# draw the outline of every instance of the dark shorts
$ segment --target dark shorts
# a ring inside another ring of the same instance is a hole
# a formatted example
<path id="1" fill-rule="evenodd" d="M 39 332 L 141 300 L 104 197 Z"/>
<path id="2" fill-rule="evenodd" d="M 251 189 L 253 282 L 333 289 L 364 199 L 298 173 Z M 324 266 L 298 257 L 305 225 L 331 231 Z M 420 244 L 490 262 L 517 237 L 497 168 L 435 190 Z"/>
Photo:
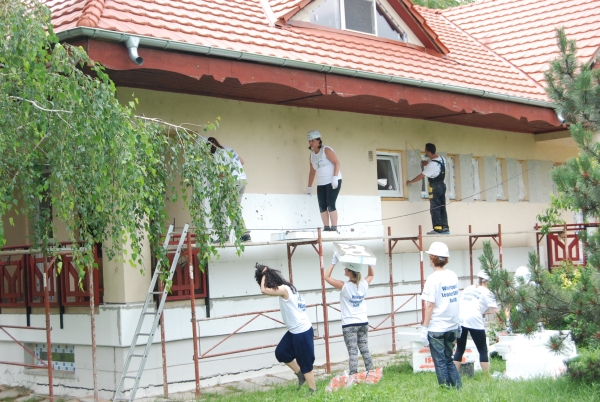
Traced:
<path id="1" fill-rule="evenodd" d="M 299 334 L 293 334 L 287 331 L 276 348 L 275 355 L 278 361 L 284 363 L 289 363 L 296 359 L 302 373 L 312 372 L 315 359 L 314 348 L 314 332 L 312 327 L 308 330 Z"/>
<path id="2" fill-rule="evenodd" d="M 321 213 L 327 211 L 331 212 L 336 211 L 336 201 L 342 185 L 342 180 L 339 180 L 337 189 L 332 188 L 331 184 L 317 186 L 317 195 L 319 207 Z"/>

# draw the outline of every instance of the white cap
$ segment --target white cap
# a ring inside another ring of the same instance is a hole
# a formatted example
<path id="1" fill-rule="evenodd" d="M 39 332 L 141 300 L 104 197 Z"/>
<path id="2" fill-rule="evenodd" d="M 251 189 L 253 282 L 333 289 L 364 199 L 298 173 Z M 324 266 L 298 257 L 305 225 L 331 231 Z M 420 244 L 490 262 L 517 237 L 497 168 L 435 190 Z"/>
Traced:
<path id="1" fill-rule="evenodd" d="M 343 265 L 348 269 L 352 271 L 357 273 L 361 273 L 363 268 L 364 264 L 361 264 L 349 262 L 343 262 Z"/>
<path id="2" fill-rule="evenodd" d="M 315 140 L 313 139 L 321 138 L 321 135 L 319 131 L 315 130 L 311 130 L 310 132 L 309 130 L 307 137 L 308 141 Z"/>
<path id="3" fill-rule="evenodd" d="M 531 278 L 531 273 L 528 267 L 524 266 L 517 268 L 514 275 L 515 279 L 515 285 L 519 285 L 519 283 L 516 279 L 517 278 L 522 278 L 522 279 L 525 284 L 529 283 L 529 282 Z"/>
<path id="4" fill-rule="evenodd" d="M 482 270 L 476 275 L 480 278 L 485 281 L 489 281 L 490 279 L 489 275 L 484 271 Z"/>
<path id="5" fill-rule="evenodd" d="M 430 247 L 428 251 L 426 251 L 426 253 L 440 257 L 449 257 L 449 250 L 446 244 L 441 242 L 433 242 Z"/>

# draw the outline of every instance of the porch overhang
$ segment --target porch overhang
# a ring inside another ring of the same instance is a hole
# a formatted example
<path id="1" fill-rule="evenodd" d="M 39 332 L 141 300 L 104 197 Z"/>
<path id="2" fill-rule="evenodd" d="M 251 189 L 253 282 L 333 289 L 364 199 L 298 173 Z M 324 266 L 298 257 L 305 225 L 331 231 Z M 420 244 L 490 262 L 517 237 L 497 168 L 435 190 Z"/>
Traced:
<path id="1" fill-rule="evenodd" d="M 428 120 L 444 123 L 524 133 L 541 134 L 567 130 L 557 118 L 550 103 L 498 94 L 475 89 L 351 71 L 346 69 L 314 65 L 310 63 L 292 62 L 278 67 L 267 55 L 264 60 L 244 61 L 249 58 L 239 52 L 236 58 L 224 51 L 201 54 L 196 53 L 193 45 L 186 45 L 187 53 L 182 49 L 175 50 L 140 47 L 139 53 L 145 61 L 141 67 L 131 62 L 127 49 L 122 43 L 129 35 L 113 33 L 113 41 L 98 40 L 91 35 L 61 32 L 61 39 L 84 47 L 91 59 L 103 64 L 112 80 L 119 86 L 207 96 L 263 103 Z"/>

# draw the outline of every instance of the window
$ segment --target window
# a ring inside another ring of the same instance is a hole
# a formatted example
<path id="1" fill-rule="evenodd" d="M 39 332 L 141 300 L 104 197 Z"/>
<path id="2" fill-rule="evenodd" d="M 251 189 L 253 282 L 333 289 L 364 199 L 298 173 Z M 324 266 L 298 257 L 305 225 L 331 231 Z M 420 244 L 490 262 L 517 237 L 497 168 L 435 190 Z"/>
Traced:
<path id="1" fill-rule="evenodd" d="M 311 23 L 323 26 L 340 29 L 341 27 L 340 0 L 325 0 L 320 4 L 311 12 L 310 19 Z"/>
<path id="2" fill-rule="evenodd" d="M 428 178 L 424 176 L 421 182 L 421 198 L 424 199 L 429 199 L 429 187 Z M 428 161 L 428 159 L 423 152 L 421 155 L 421 160 L 424 161 Z M 425 170 L 424 169 L 424 167 L 422 163 L 421 165 L 421 171 Z"/>
<path id="3" fill-rule="evenodd" d="M 518 200 L 521 201 L 525 201 L 526 199 L 525 175 L 527 169 L 524 169 L 525 165 L 526 162 L 522 161 L 518 161 L 517 165 L 518 183 Z"/>
<path id="4" fill-rule="evenodd" d="M 505 195 L 504 182 L 505 182 L 504 178 L 503 169 L 503 162 L 500 158 L 495 160 L 496 194 L 496 200 L 506 200 Z"/>
<path id="5" fill-rule="evenodd" d="M 75 345 L 62 345 L 52 344 L 52 366 L 53 370 L 68 371 L 75 372 Z M 37 358 L 47 363 L 48 357 L 47 344 L 44 343 L 40 344 L 35 344 L 34 349 L 34 353 Z M 39 360 L 34 359 L 36 365 L 43 367 Z"/>
<path id="6" fill-rule="evenodd" d="M 481 193 L 480 177 L 479 168 L 479 158 L 472 158 L 471 169 L 471 176 L 473 181 L 472 185 L 473 190 L 472 199 L 475 200 L 482 200 Z"/>
<path id="7" fill-rule="evenodd" d="M 310 22 L 319 25 L 333 28 L 349 30 L 378 36 L 384 38 L 406 42 L 408 39 L 407 33 L 402 30 L 382 4 L 375 0 L 324 0 L 310 12 Z"/>
<path id="8" fill-rule="evenodd" d="M 448 185 L 447 192 L 449 199 L 456 200 L 457 196 L 456 185 L 456 157 L 452 155 L 448 155 L 446 159 L 447 164 L 446 169 L 446 176 Z"/>
<path id="9" fill-rule="evenodd" d="M 401 163 L 401 153 L 383 152 L 377 152 L 377 183 L 379 195 L 386 197 L 403 197 L 403 193 Z"/>

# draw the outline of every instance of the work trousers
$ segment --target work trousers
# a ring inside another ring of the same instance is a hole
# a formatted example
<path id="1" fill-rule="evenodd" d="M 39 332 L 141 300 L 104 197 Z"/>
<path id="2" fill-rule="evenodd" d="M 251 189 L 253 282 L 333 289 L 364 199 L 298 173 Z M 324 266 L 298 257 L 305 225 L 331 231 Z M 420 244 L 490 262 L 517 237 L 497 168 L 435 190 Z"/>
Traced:
<path id="1" fill-rule="evenodd" d="M 431 189 L 430 196 L 430 212 L 432 221 L 433 229 L 438 232 L 449 231 L 448 220 L 446 210 L 446 187 L 444 181 L 440 181 L 436 182 L 430 182 L 429 185 Z"/>
<path id="2" fill-rule="evenodd" d="M 430 350 L 439 384 L 443 386 L 461 388 L 462 386 L 460 375 L 454 363 L 452 353 L 460 330 L 456 329 L 445 332 L 428 332 L 428 339 L 430 346 Z"/>

